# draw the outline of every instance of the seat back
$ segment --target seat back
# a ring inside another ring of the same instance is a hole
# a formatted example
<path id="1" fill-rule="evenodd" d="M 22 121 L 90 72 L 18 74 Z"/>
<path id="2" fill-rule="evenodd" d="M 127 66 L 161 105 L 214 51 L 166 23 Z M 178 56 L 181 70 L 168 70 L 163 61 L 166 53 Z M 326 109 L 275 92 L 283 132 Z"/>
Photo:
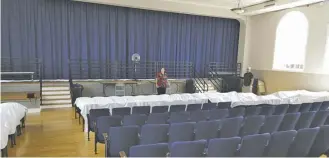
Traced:
<path id="1" fill-rule="evenodd" d="M 210 112 L 207 110 L 200 110 L 198 111 L 191 111 L 190 114 L 190 121 L 195 122 L 204 121 L 208 120 L 209 116 L 210 116 Z"/>
<path id="2" fill-rule="evenodd" d="M 178 141 L 190 141 L 194 140 L 194 129 L 195 123 L 191 122 L 187 122 L 185 123 L 174 123 L 170 125 L 169 130 L 169 141 L 167 142 L 172 143 Z"/>
<path id="3" fill-rule="evenodd" d="M 317 111 L 321 108 L 322 104 L 322 102 L 313 102 L 311 107 L 309 111 Z"/>
<path id="4" fill-rule="evenodd" d="M 289 104 L 282 104 L 280 105 L 275 105 L 274 104 L 275 108 L 273 115 L 281 115 L 286 113 L 289 107 Z"/>
<path id="5" fill-rule="evenodd" d="M 170 146 L 170 156 L 173 157 L 203 157 L 204 155 L 204 151 L 206 144 L 207 141 L 205 140 L 199 140 L 195 141 L 191 141 L 175 142 Z"/>
<path id="6" fill-rule="evenodd" d="M 242 137 L 247 135 L 251 135 L 258 134 L 260 129 L 264 123 L 265 121 L 265 116 L 261 115 L 257 115 L 255 116 L 250 116 L 245 118 L 244 121 L 242 128 L 240 130 L 240 134 L 238 134 Z"/>
<path id="7" fill-rule="evenodd" d="M 237 117 L 233 118 L 229 118 L 225 119 L 222 120 L 222 124 L 220 130 L 220 138 L 226 138 L 238 136 L 241 125 L 242 125 L 243 117 Z"/>
<path id="8" fill-rule="evenodd" d="M 214 110 L 210 110 L 209 113 L 209 119 L 211 120 L 215 120 L 222 119 L 228 117 L 229 113 L 228 115 L 228 109 L 212 109 Z"/>
<path id="9" fill-rule="evenodd" d="M 279 128 L 282 121 L 284 117 L 284 115 L 271 115 L 273 116 L 268 116 L 266 117 L 264 125 L 262 126 L 259 133 L 272 133 L 278 131 Z"/>
<path id="10" fill-rule="evenodd" d="M 94 123 L 97 119 L 98 117 L 103 116 L 110 116 L 110 110 L 108 108 L 105 108 L 101 109 L 90 109 L 89 113 L 88 122 L 89 128 L 93 129 L 91 128 L 94 127 Z"/>
<path id="11" fill-rule="evenodd" d="M 246 136 L 242 138 L 241 148 L 240 148 L 239 152 L 239 156 L 246 157 L 262 157 L 263 155 L 264 150 L 268 143 L 270 138 L 270 134 L 266 133 L 262 134 L 259 134 Z"/>
<path id="12" fill-rule="evenodd" d="M 110 127 L 107 132 L 109 137 L 109 144 L 108 155 L 115 157 L 120 157 L 119 152 L 123 151 L 128 154 L 128 152 L 130 147 L 138 144 L 139 140 L 138 135 L 139 127 L 137 126 L 123 126 L 119 127 Z"/>
<path id="13" fill-rule="evenodd" d="M 319 131 L 319 127 L 315 127 L 317 128 L 312 128 L 302 129 L 298 130 L 297 134 L 294 140 L 289 149 L 288 156 L 289 157 L 307 157 L 308 154 L 315 139 Z"/>
<path id="14" fill-rule="evenodd" d="M 186 107 L 186 105 L 171 105 L 169 111 L 170 112 L 181 112 L 185 111 Z"/>
<path id="15" fill-rule="evenodd" d="M 316 112 L 314 111 L 311 111 L 307 112 L 301 113 L 301 115 L 296 124 L 295 129 L 296 130 L 307 128 L 309 128 L 313 119 L 314 119 Z"/>
<path id="16" fill-rule="evenodd" d="M 122 118 L 121 116 L 101 116 L 97 118 L 96 123 L 96 129 L 95 134 L 96 142 L 103 142 L 104 140 L 103 133 L 107 133 L 109 128 L 112 127 L 114 127 L 121 126 Z"/>
<path id="17" fill-rule="evenodd" d="M 230 138 L 220 138 L 212 139 L 209 141 L 208 148 L 207 156 L 210 157 L 234 157 L 237 151 L 239 145 L 241 141 L 241 138 L 239 137 L 232 137 Z"/>
<path id="18" fill-rule="evenodd" d="M 257 106 L 247 106 L 245 110 L 245 116 L 251 116 L 258 115 L 261 111 L 261 107 Z"/>
<path id="19" fill-rule="evenodd" d="M 301 104 L 290 104 L 288 109 L 287 112 L 288 113 L 295 113 L 299 112 L 299 110 L 301 106 Z"/>
<path id="20" fill-rule="evenodd" d="M 287 131 L 275 132 L 271 134 L 271 138 L 269 144 L 266 149 L 264 153 L 264 156 L 271 157 L 286 157 L 288 153 L 289 148 L 293 141 L 297 133 L 297 131 L 293 130 L 289 130 L 291 131 Z"/>
<path id="21" fill-rule="evenodd" d="M 133 107 L 132 108 L 132 114 L 142 114 L 149 115 L 150 113 L 150 111 L 151 107 L 149 106 L 135 106 Z"/>
<path id="22" fill-rule="evenodd" d="M 309 156 L 313 157 L 317 157 L 322 154 L 329 150 L 329 125 L 323 125 L 325 126 L 321 126 L 319 131 L 312 146 L 308 155 Z"/>
<path id="23" fill-rule="evenodd" d="M 131 115 L 125 115 L 123 119 L 123 124 L 124 126 L 135 125 L 141 126 L 144 125 L 147 119 L 147 116 L 144 114 L 133 114 Z"/>
<path id="24" fill-rule="evenodd" d="M 312 104 L 310 103 L 302 103 L 300 107 L 299 112 L 302 112 L 300 113 L 304 112 L 308 112 L 311 108 Z"/>
<path id="25" fill-rule="evenodd" d="M 129 154 L 130 157 L 166 157 L 168 152 L 169 152 L 168 145 L 167 143 L 158 143 L 158 144 L 140 145 L 138 145 L 130 147 Z"/>
<path id="26" fill-rule="evenodd" d="M 189 122 L 190 120 L 190 113 L 185 111 L 181 112 L 174 112 L 170 113 L 169 119 L 168 122 L 170 123 L 174 123 Z"/>
<path id="27" fill-rule="evenodd" d="M 191 104 L 187 105 L 186 111 L 194 111 L 201 110 L 202 104 Z"/>
<path id="28" fill-rule="evenodd" d="M 231 108 L 231 102 L 218 102 L 217 105 L 218 105 L 217 108 L 222 109 L 226 109 Z"/>
<path id="29" fill-rule="evenodd" d="M 202 110 L 210 110 L 218 108 L 217 107 L 217 103 L 204 103 L 202 106 Z"/>
<path id="30" fill-rule="evenodd" d="M 169 106 L 153 106 L 152 109 L 152 113 L 163 113 L 168 112 Z"/>
<path id="31" fill-rule="evenodd" d="M 326 111 L 320 111 L 316 112 L 315 116 L 310 126 L 311 128 L 318 127 L 324 125 L 325 122 L 329 114 L 329 110 L 324 110 Z"/>
<path id="32" fill-rule="evenodd" d="M 140 144 L 150 144 L 163 143 L 168 141 L 168 133 L 169 125 L 167 124 L 145 124 L 147 125 L 143 125 L 141 131 Z"/>
<path id="33" fill-rule="evenodd" d="M 275 107 L 276 106 L 263 104 L 258 106 L 262 107 L 261 108 L 261 113 L 260 111 L 259 115 L 263 115 L 268 116 L 273 114 L 275 109 Z"/>
<path id="34" fill-rule="evenodd" d="M 279 131 L 285 131 L 292 130 L 294 129 L 297 122 L 300 116 L 300 113 L 289 113 L 291 114 L 286 114 L 283 119 L 279 128 Z"/>
<path id="35" fill-rule="evenodd" d="M 329 106 L 329 101 L 324 101 L 321 106 L 319 110 L 328 110 Z"/>
<path id="36" fill-rule="evenodd" d="M 203 139 L 208 140 L 213 138 L 217 138 L 218 136 L 218 132 L 221 125 L 221 121 L 216 120 L 214 121 L 201 121 L 196 123 L 195 126 L 195 131 L 194 129 L 195 135 L 195 140 L 199 140 Z"/>
<path id="37" fill-rule="evenodd" d="M 112 115 L 115 116 L 115 115 L 122 116 L 122 117 L 126 115 L 130 115 L 131 113 L 131 108 L 129 107 L 121 107 L 119 108 L 113 108 L 112 111 Z"/>
<path id="38" fill-rule="evenodd" d="M 230 118 L 235 117 L 244 116 L 245 112 L 245 107 L 237 107 L 233 108 L 230 108 L 229 111 L 229 117 L 232 117 Z"/>
<path id="39" fill-rule="evenodd" d="M 165 112 L 166 113 L 151 113 L 148 117 L 146 123 L 147 124 L 167 124 L 168 119 L 169 117 L 169 113 Z"/>

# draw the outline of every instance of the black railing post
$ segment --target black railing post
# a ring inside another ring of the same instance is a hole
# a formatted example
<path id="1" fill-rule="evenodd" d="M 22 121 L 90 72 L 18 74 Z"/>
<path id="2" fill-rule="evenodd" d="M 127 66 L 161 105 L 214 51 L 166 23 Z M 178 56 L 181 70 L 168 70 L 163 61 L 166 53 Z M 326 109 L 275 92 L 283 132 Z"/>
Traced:
<path id="1" fill-rule="evenodd" d="M 39 70 L 39 75 L 40 89 L 40 105 L 42 105 L 42 88 L 43 86 L 42 81 L 43 83 L 42 78 L 43 74 L 42 73 L 42 62 L 40 61 L 38 61 L 38 66 L 39 64 L 38 69 L 39 69 L 38 72 Z"/>

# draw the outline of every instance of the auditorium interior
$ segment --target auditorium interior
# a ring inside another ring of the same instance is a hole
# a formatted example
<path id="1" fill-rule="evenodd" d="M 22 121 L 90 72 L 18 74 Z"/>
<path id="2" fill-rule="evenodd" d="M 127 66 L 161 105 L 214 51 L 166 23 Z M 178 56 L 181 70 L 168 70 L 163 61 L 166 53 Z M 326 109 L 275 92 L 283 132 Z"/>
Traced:
<path id="1" fill-rule="evenodd" d="M 1 0 L 1 78 L 0 137 L 1 157 L 41 157 L 45 156 L 58 157 L 325 157 L 329 155 L 329 0 L 324 0 Z"/>

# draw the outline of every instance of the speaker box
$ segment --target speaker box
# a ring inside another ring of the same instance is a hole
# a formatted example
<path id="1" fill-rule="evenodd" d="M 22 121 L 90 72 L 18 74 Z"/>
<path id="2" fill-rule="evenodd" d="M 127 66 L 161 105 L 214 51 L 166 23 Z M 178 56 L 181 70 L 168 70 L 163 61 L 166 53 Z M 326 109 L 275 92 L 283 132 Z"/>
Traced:
<path id="1" fill-rule="evenodd" d="M 224 84 L 223 88 L 224 86 L 224 92 L 229 92 L 233 91 L 240 92 L 242 91 L 242 81 L 240 77 L 232 76 L 225 76 L 227 77 L 222 77 L 222 80 L 223 78 L 225 84 Z"/>
<path id="2" fill-rule="evenodd" d="M 190 79 L 191 80 L 187 80 L 186 83 L 185 92 L 188 93 L 195 93 L 195 88 L 196 90 L 194 83 L 194 81 Z"/>

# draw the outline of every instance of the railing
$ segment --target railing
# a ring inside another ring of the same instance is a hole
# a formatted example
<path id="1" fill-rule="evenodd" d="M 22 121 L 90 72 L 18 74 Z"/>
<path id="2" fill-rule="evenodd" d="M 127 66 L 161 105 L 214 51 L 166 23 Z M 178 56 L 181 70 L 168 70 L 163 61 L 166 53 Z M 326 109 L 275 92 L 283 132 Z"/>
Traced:
<path id="1" fill-rule="evenodd" d="M 207 83 L 206 82 L 201 76 L 201 74 L 197 72 L 195 67 L 193 65 L 193 78 L 195 82 L 196 87 L 199 91 L 200 92 L 204 92 L 208 91 L 208 87 L 209 88 Z"/>
<path id="2" fill-rule="evenodd" d="M 240 63 L 230 64 L 225 63 L 211 62 L 208 66 L 208 71 L 204 71 L 209 73 L 205 74 L 207 75 L 210 82 L 214 85 L 217 90 L 221 92 L 226 91 L 227 86 L 228 86 L 225 80 L 223 79 L 222 78 L 226 76 L 240 76 L 241 69 L 241 65 Z"/>
<path id="3" fill-rule="evenodd" d="M 70 59 L 69 62 L 69 79 L 150 79 L 155 78 L 157 72 L 159 72 L 162 67 L 165 68 L 169 78 L 176 79 L 183 79 L 191 77 L 192 67 L 192 62 L 173 62 L 155 61 L 132 63 L 134 62 L 113 62 L 101 63 L 98 61 L 94 61 L 78 60 Z"/>
<path id="4" fill-rule="evenodd" d="M 3 72 L 1 76 L 2 81 L 3 80 L 33 80 L 34 77 L 35 78 L 38 78 L 40 86 L 40 102 L 42 105 L 42 92 L 43 72 L 43 65 L 41 60 L 37 58 L 29 61 L 25 61 L 27 59 L 2 57 L 1 60 L 1 72 Z M 32 72 L 33 76 L 33 79 L 29 78 L 26 78 L 26 75 L 30 75 Z M 7 76 L 2 76 L 5 75 Z"/>
<path id="5" fill-rule="evenodd" d="M 208 67 L 208 72 L 210 72 L 208 79 L 210 81 L 217 91 L 221 91 L 223 87 L 222 86 L 223 83 L 221 82 L 223 81 L 218 78 L 213 76 L 217 76 L 216 75 L 211 67 Z"/>

